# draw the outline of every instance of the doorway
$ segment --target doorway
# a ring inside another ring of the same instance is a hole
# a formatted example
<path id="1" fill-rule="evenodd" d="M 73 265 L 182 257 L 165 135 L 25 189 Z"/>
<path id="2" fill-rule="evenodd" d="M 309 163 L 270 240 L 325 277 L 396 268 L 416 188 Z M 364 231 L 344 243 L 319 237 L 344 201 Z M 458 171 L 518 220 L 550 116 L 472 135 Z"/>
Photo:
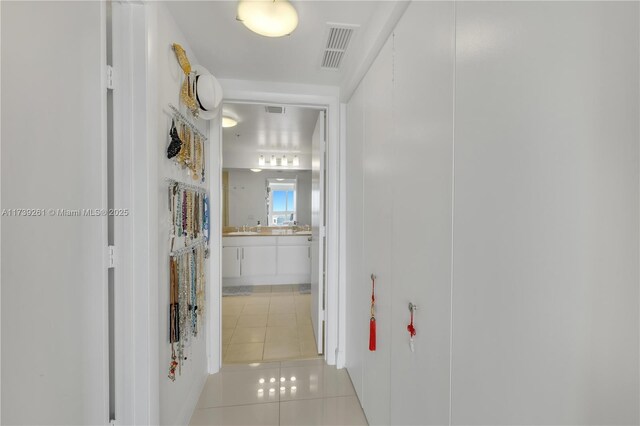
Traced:
<path id="1" fill-rule="evenodd" d="M 226 102 L 222 108 L 221 228 L 221 355 L 222 364 L 249 363 L 321 357 L 324 352 L 326 297 L 325 275 L 326 264 L 325 211 L 326 165 L 325 150 L 327 116 L 325 107 L 288 105 L 253 102 Z"/>

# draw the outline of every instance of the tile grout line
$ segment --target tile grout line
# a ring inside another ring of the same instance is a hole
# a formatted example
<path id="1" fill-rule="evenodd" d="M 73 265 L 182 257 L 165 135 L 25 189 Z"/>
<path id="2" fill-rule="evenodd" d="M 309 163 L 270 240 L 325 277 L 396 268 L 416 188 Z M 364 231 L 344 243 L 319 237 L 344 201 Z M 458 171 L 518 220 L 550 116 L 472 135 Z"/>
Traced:
<path id="1" fill-rule="evenodd" d="M 266 345 L 266 335 L 268 326 L 269 314 L 271 305 L 271 301 L 273 288 L 271 285 L 270 297 L 269 295 L 269 301 L 267 304 L 267 322 L 265 325 L 265 334 L 263 342 L 263 347 L 262 352 L 261 361 L 264 361 L 264 357 Z"/>

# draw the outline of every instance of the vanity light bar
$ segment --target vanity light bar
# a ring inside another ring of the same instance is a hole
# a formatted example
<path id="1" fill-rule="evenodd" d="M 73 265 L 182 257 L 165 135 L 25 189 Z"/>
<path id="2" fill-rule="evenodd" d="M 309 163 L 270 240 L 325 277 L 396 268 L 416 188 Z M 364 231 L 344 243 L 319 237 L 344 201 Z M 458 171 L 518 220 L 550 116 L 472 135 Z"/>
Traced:
<path id="1" fill-rule="evenodd" d="M 278 164 L 278 158 L 273 153 L 270 157 L 269 165 L 273 167 L 281 166 L 284 167 L 292 166 L 297 167 L 300 165 L 300 161 L 298 155 L 294 155 L 293 159 L 290 162 L 286 155 L 283 155 L 280 159 L 280 164 Z M 265 155 L 260 154 L 258 160 L 258 165 L 262 167 L 266 165 Z"/>

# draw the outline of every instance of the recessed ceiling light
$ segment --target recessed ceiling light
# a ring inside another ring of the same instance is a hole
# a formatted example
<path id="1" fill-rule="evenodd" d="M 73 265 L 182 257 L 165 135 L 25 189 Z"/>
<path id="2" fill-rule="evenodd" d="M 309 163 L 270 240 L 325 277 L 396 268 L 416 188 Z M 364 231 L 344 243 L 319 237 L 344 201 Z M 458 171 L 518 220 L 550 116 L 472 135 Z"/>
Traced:
<path id="1" fill-rule="evenodd" d="M 223 116 L 222 121 L 222 127 L 224 128 L 228 128 L 233 127 L 237 125 L 237 120 L 227 116 Z"/>
<path id="2" fill-rule="evenodd" d="M 247 28 L 256 33 L 268 37 L 279 37 L 291 34 L 298 25 L 298 16 L 294 7 L 286 0 L 243 0 L 239 2 L 237 13 L 237 20 L 241 21 Z"/>
<path id="3" fill-rule="evenodd" d="M 255 173 L 261 172 L 262 170 L 263 169 L 255 168 L 251 168 L 250 170 Z"/>

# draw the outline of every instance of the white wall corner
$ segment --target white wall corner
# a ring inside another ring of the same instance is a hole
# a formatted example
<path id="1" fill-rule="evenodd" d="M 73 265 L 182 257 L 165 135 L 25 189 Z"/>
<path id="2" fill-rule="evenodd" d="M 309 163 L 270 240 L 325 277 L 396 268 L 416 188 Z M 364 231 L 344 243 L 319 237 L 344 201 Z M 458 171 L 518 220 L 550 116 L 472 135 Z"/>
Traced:
<path id="1" fill-rule="evenodd" d="M 198 401 L 203 390 L 207 380 L 207 376 L 198 376 L 197 380 L 191 388 L 189 393 L 180 411 L 178 418 L 179 422 L 176 424 L 181 425 L 189 425 L 193 414 L 196 410 Z"/>
<path id="2" fill-rule="evenodd" d="M 208 374 L 214 374 L 218 372 L 222 364 L 221 353 L 221 299 L 222 295 L 221 260 L 222 234 L 222 201 L 221 182 L 222 160 L 222 137 L 221 114 L 210 122 L 209 128 L 210 166 L 209 178 L 210 186 L 209 214 L 210 220 L 210 241 L 209 276 L 207 310 L 208 319 L 207 340 Z"/>
<path id="3" fill-rule="evenodd" d="M 360 82 L 364 77 L 378 55 L 380 51 L 405 12 L 411 2 L 405 0 L 396 2 L 386 1 L 378 2 L 378 8 L 370 20 L 367 26 L 368 30 L 361 34 L 357 45 L 352 46 L 353 49 L 357 49 L 365 52 L 365 55 L 358 55 L 356 61 L 345 63 L 345 75 L 340 85 L 341 97 L 341 101 L 346 102 L 350 99 Z"/>

